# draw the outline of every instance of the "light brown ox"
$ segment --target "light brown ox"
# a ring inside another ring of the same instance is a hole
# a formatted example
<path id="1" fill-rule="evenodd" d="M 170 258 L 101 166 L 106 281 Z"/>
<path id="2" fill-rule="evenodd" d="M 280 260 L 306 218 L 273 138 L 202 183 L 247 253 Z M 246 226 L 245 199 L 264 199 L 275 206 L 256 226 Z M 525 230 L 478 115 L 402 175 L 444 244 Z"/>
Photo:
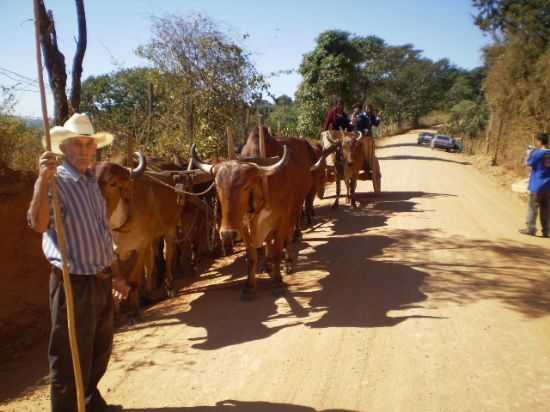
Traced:
<path id="1" fill-rule="evenodd" d="M 223 243 L 231 244 L 240 238 L 245 242 L 248 258 L 248 278 L 242 295 L 243 299 L 251 299 L 256 293 L 256 274 L 258 258 L 257 249 L 266 244 L 271 264 L 271 277 L 277 289 L 284 286 L 280 268 L 283 249 L 290 246 L 292 235 L 300 209 L 311 183 L 310 166 L 306 166 L 297 149 L 291 144 L 284 144 L 281 158 L 275 163 L 268 166 L 260 165 L 261 161 L 227 161 L 213 165 L 200 161 L 193 145 L 192 152 L 192 161 L 195 166 L 215 176 L 216 187 L 221 207 L 221 223 L 219 232 Z M 295 182 L 302 182 L 307 190 L 297 190 Z M 313 167 L 319 167 L 321 161 Z"/>
<path id="2" fill-rule="evenodd" d="M 137 254 L 137 261 L 128 276 L 128 283 L 131 289 L 128 297 L 131 316 L 139 316 L 139 302 L 140 294 L 150 294 L 153 288 L 154 253 L 153 246 L 156 239 L 165 238 L 165 254 L 166 266 L 165 287 L 169 297 L 174 295 L 172 265 L 177 226 L 180 221 L 182 209 L 182 205 L 178 204 L 176 194 L 173 190 L 150 180 L 145 174 L 133 178 L 127 169 L 117 164 L 108 162 L 99 162 L 96 167 L 96 174 L 103 195 L 106 201 L 108 218 L 113 235 L 115 253 L 120 260 L 127 260 L 135 250 Z"/>
<path id="3" fill-rule="evenodd" d="M 341 192 L 341 185 L 340 180 L 343 179 L 346 186 L 346 195 L 347 203 L 350 203 L 353 208 L 357 207 L 355 194 L 359 172 L 363 170 L 366 158 L 363 143 L 364 135 L 358 131 L 358 135 L 350 133 L 341 133 L 337 139 L 333 139 L 328 132 L 324 132 L 322 136 L 324 147 L 337 145 L 338 149 L 333 155 L 332 162 L 334 166 L 336 178 L 336 197 L 333 206 L 336 209 L 339 205 L 339 200 Z"/>
<path id="4" fill-rule="evenodd" d="M 267 157 L 282 156 L 283 145 L 290 145 L 296 153 L 297 158 L 302 163 L 304 168 L 309 169 L 321 157 L 322 151 L 322 147 L 316 147 L 310 142 L 306 140 L 292 137 L 283 137 L 271 136 L 268 128 L 264 126 L 263 131 Z M 313 203 L 316 194 L 322 191 L 324 194 L 325 172 L 325 165 L 323 161 L 319 167 L 314 168 L 310 173 L 311 176 L 301 180 L 293 179 L 293 183 L 296 191 L 305 192 L 304 203 L 304 212 L 307 225 L 310 225 L 314 214 Z M 259 128 L 255 126 L 250 133 L 245 144 L 242 149 L 240 155 L 241 159 L 245 160 L 248 158 L 258 158 L 260 154 L 259 141 Z M 300 232 L 300 214 L 299 212 L 296 230 L 298 236 Z"/>

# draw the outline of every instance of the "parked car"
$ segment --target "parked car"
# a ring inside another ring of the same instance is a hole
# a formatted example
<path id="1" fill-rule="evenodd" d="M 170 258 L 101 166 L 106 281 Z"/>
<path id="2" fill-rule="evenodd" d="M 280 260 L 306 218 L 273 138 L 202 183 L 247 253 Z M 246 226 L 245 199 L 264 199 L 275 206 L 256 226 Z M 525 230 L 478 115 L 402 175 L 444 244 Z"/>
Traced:
<path id="1" fill-rule="evenodd" d="M 426 132 L 421 132 L 418 137 L 417 144 L 421 145 L 426 144 L 430 144 L 434 136 L 434 133 Z"/>
<path id="2" fill-rule="evenodd" d="M 430 145 L 432 149 L 443 149 L 447 151 L 460 151 L 460 145 L 452 137 L 444 135 L 435 135 L 431 140 Z"/>

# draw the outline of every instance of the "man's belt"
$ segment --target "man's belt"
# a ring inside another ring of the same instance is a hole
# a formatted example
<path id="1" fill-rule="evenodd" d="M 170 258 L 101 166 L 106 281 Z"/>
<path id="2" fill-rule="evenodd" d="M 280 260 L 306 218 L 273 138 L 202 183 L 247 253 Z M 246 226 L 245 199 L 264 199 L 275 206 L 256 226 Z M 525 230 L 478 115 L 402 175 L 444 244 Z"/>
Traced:
<path id="1" fill-rule="evenodd" d="M 103 268 L 102 270 L 97 273 L 93 275 L 92 274 L 88 275 L 75 275 L 78 276 L 94 276 L 100 279 L 107 279 L 111 278 L 112 274 L 112 270 L 110 266 Z M 58 277 L 58 279 L 62 280 L 62 270 L 57 267 L 52 265 L 52 270 Z M 70 274 L 73 275 L 75 274 Z"/>

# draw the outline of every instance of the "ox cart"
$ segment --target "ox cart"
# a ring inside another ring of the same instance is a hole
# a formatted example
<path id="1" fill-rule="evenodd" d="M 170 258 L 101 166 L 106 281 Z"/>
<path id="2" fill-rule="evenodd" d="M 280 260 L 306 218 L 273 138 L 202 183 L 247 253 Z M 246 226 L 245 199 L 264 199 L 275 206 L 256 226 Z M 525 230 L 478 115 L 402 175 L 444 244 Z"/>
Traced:
<path id="1" fill-rule="evenodd" d="M 358 179 L 364 181 L 371 180 L 373 185 L 373 189 L 375 193 L 381 193 L 381 175 L 379 162 L 376 156 L 375 149 L 375 141 L 373 137 L 352 132 L 335 131 L 329 130 L 321 133 L 321 141 L 323 148 L 327 149 L 336 144 L 342 145 L 343 140 L 355 139 L 360 141 L 363 149 L 364 159 L 364 163 L 360 168 Z M 330 173 L 333 173 L 335 179 L 339 170 L 343 175 L 344 163 L 344 159 L 341 150 L 338 150 L 332 158 L 327 158 L 327 165 Z"/>

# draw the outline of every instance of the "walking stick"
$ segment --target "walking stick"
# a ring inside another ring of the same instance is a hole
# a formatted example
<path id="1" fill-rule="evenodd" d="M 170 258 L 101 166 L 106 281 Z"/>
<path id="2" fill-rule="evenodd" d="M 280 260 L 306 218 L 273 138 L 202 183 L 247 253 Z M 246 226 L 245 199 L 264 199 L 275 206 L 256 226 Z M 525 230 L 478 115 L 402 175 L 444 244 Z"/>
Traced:
<path id="1" fill-rule="evenodd" d="M 75 326 L 74 303 L 67 256 L 67 249 L 64 229 L 62 220 L 56 181 L 56 177 L 54 176 L 51 183 L 52 198 L 54 213 L 55 228 L 58 238 L 63 270 L 63 282 L 66 299 L 67 315 L 70 348 L 71 352 L 75 381 L 77 400 L 78 412 L 85 412 L 85 398 L 83 382 L 79 356 L 79 352 Z M 36 56 L 39 86 L 40 90 L 43 124 L 46 140 L 47 150 L 51 152 L 51 144 L 43 75 L 42 60 L 40 44 L 40 35 L 38 11 L 38 0 L 33 0 L 35 24 L 35 34 Z"/>

